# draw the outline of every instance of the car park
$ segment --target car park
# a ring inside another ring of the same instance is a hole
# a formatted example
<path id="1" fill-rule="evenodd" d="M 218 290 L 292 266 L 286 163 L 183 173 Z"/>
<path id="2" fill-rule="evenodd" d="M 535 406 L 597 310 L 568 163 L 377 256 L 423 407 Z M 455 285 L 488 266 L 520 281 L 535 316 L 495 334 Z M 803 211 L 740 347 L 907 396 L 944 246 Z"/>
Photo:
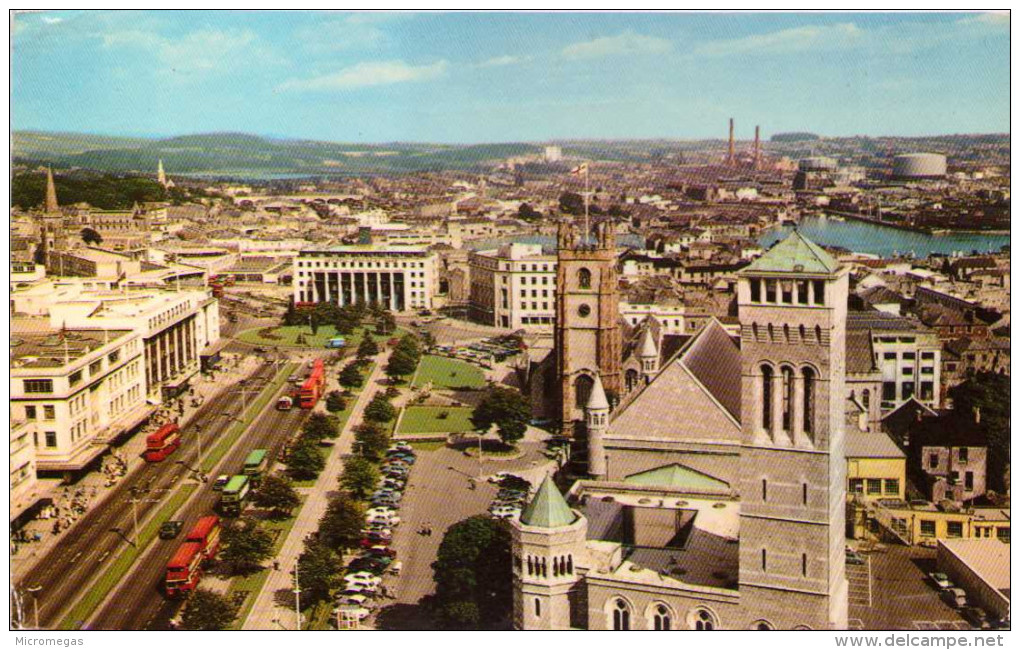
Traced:
<path id="1" fill-rule="evenodd" d="M 501 519 L 512 518 L 520 515 L 522 509 L 507 505 L 500 505 L 490 509 L 490 513 L 495 517 Z"/>
<path id="2" fill-rule="evenodd" d="M 390 450 L 405 451 L 414 451 L 411 445 L 405 441 L 395 441 L 390 445 Z"/>
<path id="3" fill-rule="evenodd" d="M 159 533 L 159 539 L 173 539 L 177 537 L 183 528 L 183 521 L 175 520 L 170 520 L 165 522 L 160 526 Z"/>
<path id="4" fill-rule="evenodd" d="M 373 609 L 369 597 L 361 593 L 354 593 L 356 594 L 345 595 L 341 595 L 338 600 L 338 605 L 344 606 L 362 607 L 368 609 Z"/>
<path id="5" fill-rule="evenodd" d="M 344 605 L 334 609 L 333 612 L 335 616 L 340 616 L 342 612 L 344 616 L 353 617 L 360 621 L 366 619 L 371 613 L 369 609 L 362 607 Z"/>
<path id="6" fill-rule="evenodd" d="M 387 546 L 380 545 L 376 545 L 368 548 L 366 552 L 371 555 L 379 556 L 383 556 L 392 558 L 396 556 L 396 551 L 392 549 Z"/>

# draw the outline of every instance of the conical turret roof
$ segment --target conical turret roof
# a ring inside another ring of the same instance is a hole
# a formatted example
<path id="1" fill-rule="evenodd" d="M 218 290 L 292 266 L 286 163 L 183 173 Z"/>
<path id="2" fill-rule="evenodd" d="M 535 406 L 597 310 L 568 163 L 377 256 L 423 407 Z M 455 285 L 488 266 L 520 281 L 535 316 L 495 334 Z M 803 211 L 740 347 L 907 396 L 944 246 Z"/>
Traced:
<path id="1" fill-rule="evenodd" d="M 546 528 L 556 528 L 572 525 L 577 519 L 577 515 L 572 511 L 550 476 L 547 475 L 531 502 L 527 505 L 520 517 L 521 524 L 530 526 Z"/>
<path id="2" fill-rule="evenodd" d="M 835 259 L 817 244 L 809 240 L 798 231 L 794 231 L 788 236 L 774 245 L 745 269 L 744 272 L 792 273 L 821 273 L 828 274 L 835 273 L 840 266 Z"/>
<path id="3" fill-rule="evenodd" d="M 642 334 L 642 338 L 640 344 L 640 348 L 638 356 L 644 358 L 658 356 L 658 351 L 650 329 L 646 328 Z"/>
<path id="4" fill-rule="evenodd" d="M 586 408 L 590 410 L 597 409 L 609 409 L 610 407 L 602 382 L 597 372 L 594 377 L 594 383 L 587 403 Z"/>

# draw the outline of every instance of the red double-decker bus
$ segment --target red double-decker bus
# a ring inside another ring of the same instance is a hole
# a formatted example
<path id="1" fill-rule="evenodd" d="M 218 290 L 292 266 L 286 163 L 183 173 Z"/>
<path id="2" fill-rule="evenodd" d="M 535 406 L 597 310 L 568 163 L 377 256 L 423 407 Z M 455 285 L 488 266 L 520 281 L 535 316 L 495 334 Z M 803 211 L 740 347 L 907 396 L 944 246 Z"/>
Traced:
<path id="1" fill-rule="evenodd" d="M 179 428 L 176 422 L 172 422 L 162 426 L 154 433 L 149 435 L 146 439 L 146 450 L 143 456 L 147 462 L 160 462 L 177 450 L 181 443 L 181 437 Z"/>
<path id="2" fill-rule="evenodd" d="M 179 548 L 166 567 L 165 589 L 167 597 L 172 598 L 183 596 L 192 591 L 198 586 L 202 576 L 202 565 L 205 558 L 201 544 L 197 542 L 185 542 Z"/>
<path id="3" fill-rule="evenodd" d="M 323 359 L 315 359 L 311 372 L 301 387 L 299 397 L 300 403 L 300 407 L 304 409 L 310 409 L 314 407 L 321 396 L 325 385 L 325 371 Z"/>
<path id="4" fill-rule="evenodd" d="M 215 515 L 201 517 L 188 534 L 186 540 L 187 543 L 196 543 L 200 544 L 204 558 L 208 560 L 214 559 L 218 552 L 220 544 L 220 518 Z"/>

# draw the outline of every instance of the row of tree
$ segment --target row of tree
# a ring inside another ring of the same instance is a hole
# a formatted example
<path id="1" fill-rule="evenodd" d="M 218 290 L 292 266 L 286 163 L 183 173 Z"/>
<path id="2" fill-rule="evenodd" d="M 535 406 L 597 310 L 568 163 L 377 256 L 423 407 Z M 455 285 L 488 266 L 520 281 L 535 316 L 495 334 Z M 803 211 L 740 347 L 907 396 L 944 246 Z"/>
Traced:
<path id="1" fill-rule="evenodd" d="M 287 473 L 295 480 L 314 480 L 325 467 L 325 460 L 320 450 L 322 441 L 336 439 L 339 434 L 336 417 L 320 413 L 313 413 L 306 421 L 297 440 L 290 449 L 287 458 Z"/>
<path id="2" fill-rule="evenodd" d="M 396 321 L 394 315 L 380 303 L 357 303 L 341 306 L 333 302 L 319 302 L 312 306 L 298 307 L 292 300 L 283 317 L 283 324 L 289 326 L 300 326 L 307 325 L 314 336 L 322 325 L 333 325 L 338 334 L 348 336 L 364 325 L 370 325 L 372 330 L 379 335 L 389 335 L 396 331 Z"/>
<path id="3" fill-rule="evenodd" d="M 412 333 L 402 337 L 395 346 L 385 370 L 392 383 L 397 383 L 415 372 L 423 354 L 420 341 Z"/>

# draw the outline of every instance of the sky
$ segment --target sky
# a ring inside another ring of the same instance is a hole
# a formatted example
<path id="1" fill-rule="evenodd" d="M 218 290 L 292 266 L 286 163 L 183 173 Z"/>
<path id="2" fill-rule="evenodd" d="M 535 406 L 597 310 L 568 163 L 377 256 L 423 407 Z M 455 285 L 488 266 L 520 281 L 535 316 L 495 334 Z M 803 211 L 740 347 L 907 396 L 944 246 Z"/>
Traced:
<path id="1" fill-rule="evenodd" d="M 81 11 L 18 14 L 12 34 L 12 128 L 117 135 L 167 136 L 222 131 L 345 142 L 509 142 L 580 138 L 591 139 L 726 137 L 728 117 L 736 118 L 738 138 L 752 138 L 754 124 L 761 124 L 763 137 L 786 131 L 808 131 L 830 136 L 1009 133 L 1009 15 L 966 13 L 835 14 L 429 13 Z"/>

